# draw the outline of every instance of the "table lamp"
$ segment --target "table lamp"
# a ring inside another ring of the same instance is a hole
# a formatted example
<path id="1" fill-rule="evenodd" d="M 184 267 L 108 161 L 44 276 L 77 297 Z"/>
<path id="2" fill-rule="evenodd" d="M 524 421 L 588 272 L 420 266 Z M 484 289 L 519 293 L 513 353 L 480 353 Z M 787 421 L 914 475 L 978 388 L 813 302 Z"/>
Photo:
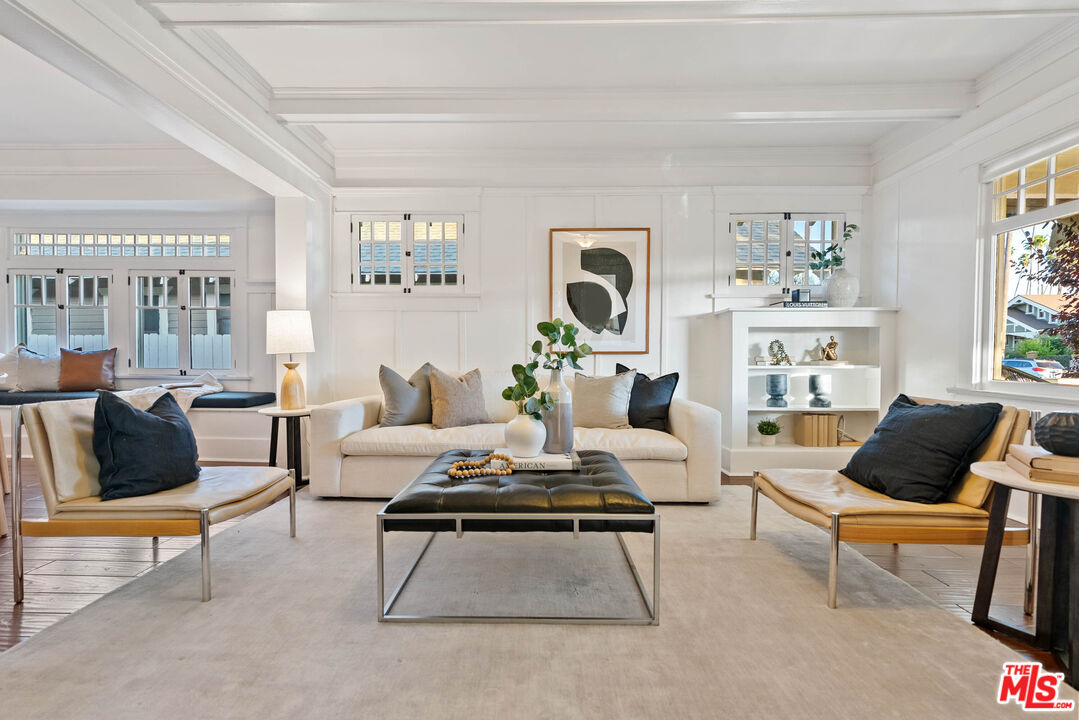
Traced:
<path id="1" fill-rule="evenodd" d="M 300 364 L 292 360 L 293 353 L 308 353 L 314 351 L 314 345 L 310 312 L 306 310 L 273 310 L 267 312 L 267 329 L 266 350 L 268 354 L 289 354 L 289 361 L 284 363 L 287 369 L 280 388 L 279 405 L 283 410 L 297 410 L 306 407 L 305 392 L 301 376 L 295 369 Z"/>

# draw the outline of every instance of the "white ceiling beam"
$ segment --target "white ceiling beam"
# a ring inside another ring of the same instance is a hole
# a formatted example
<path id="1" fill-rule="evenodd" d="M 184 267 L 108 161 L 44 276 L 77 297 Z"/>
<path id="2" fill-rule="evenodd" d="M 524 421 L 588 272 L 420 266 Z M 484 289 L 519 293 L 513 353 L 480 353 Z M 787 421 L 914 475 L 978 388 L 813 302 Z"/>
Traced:
<path id="1" fill-rule="evenodd" d="M 0 34 L 64 71 L 201 154 L 271 195 L 325 195 L 333 178 L 333 168 L 267 112 L 263 106 L 140 7 L 132 0 L 53 0 L 46 3 L 27 0 L 0 0 Z"/>
<path id="2" fill-rule="evenodd" d="M 301 124 L 415 122 L 711 122 L 720 123 L 894 121 L 932 120 L 957 117 L 974 105 L 972 83 L 939 83 L 919 85 L 869 86 L 803 86 L 757 90 L 643 90 L 579 89 L 549 90 L 443 88 L 383 89 L 276 89 L 269 108 L 285 122 Z"/>
<path id="3" fill-rule="evenodd" d="M 145 6 L 152 7 L 166 24 L 209 27 L 235 26 L 351 24 L 376 26 L 478 24 L 602 24 L 747 23 L 823 20 L 885 20 L 926 18 L 1019 17 L 1036 15 L 1068 17 L 1079 16 L 1079 9 L 1072 0 L 943 0 L 774 0 L 609 0 L 563 2 L 540 0 L 397 0 L 376 2 L 348 0 L 303 0 L 244 2 L 224 2 L 212 0 L 139 0 Z"/>

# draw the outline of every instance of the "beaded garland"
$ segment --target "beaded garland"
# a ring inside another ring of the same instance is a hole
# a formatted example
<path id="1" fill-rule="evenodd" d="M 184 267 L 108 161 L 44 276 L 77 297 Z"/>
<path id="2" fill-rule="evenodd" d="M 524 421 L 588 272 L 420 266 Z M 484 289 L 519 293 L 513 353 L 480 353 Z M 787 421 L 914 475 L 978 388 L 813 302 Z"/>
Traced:
<path id="1" fill-rule="evenodd" d="M 514 467 L 514 462 L 512 457 L 502 454 L 493 453 L 487 457 L 480 460 L 470 460 L 454 462 L 446 474 L 455 479 L 484 476 L 502 476 L 512 474 Z M 506 469 L 498 469 L 488 466 L 492 460 L 501 460 L 507 464 Z"/>

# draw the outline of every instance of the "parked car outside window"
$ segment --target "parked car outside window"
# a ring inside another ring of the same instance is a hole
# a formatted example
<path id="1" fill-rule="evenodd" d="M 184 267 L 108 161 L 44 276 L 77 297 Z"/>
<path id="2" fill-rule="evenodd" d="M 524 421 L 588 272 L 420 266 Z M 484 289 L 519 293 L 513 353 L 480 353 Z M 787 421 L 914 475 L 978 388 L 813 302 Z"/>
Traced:
<path id="1" fill-rule="evenodd" d="M 1018 358 L 1016 359 L 1006 359 L 1002 361 L 1002 365 L 1006 367 L 1016 368 L 1046 379 L 1051 380 L 1059 379 L 1064 374 L 1064 368 L 1059 362 L 1048 360 L 1040 360 L 1024 358 Z"/>

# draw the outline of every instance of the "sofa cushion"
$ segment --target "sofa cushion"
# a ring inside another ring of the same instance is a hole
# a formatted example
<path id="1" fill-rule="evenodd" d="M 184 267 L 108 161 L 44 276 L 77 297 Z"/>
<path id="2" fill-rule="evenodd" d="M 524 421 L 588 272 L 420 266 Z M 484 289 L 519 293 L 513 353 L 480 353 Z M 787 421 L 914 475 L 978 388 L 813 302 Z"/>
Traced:
<path id="1" fill-rule="evenodd" d="M 669 432 L 669 409 L 680 374 L 676 372 L 654 378 L 638 371 L 634 379 L 628 412 L 629 425 L 636 428 L 643 428 Z M 631 369 L 617 362 L 616 373 L 630 372 Z"/>
<path id="2" fill-rule="evenodd" d="M 381 413 L 380 424 L 388 427 L 432 422 L 430 375 L 431 367 L 430 363 L 425 363 L 406 380 L 401 375 L 384 365 L 379 368 L 379 380 L 383 395 L 383 403 Z"/>
<path id="3" fill-rule="evenodd" d="M 435 457 L 446 451 L 455 449 L 478 450 L 491 450 L 505 446 L 505 424 L 491 423 L 439 429 L 430 424 L 392 427 L 373 427 L 353 433 L 341 442 L 341 452 L 347 456 L 365 455 Z M 688 454 L 686 446 L 673 436 L 659 431 L 640 429 L 615 430 L 600 428 L 574 428 L 575 450 L 600 450 L 610 452 L 622 460 L 649 460 L 684 461 Z"/>
<path id="4" fill-rule="evenodd" d="M 481 372 L 478 368 L 472 370 L 459 377 L 455 377 L 432 366 L 430 376 L 432 413 L 431 421 L 436 428 L 447 428 L 490 423 L 490 418 L 486 408 Z"/>
<path id="5" fill-rule="evenodd" d="M 431 424 L 385 427 L 373 427 L 353 433 L 342 440 L 341 451 L 344 455 L 374 455 L 436 457 L 446 451 L 456 449 L 492 450 L 505 445 L 504 433 L 506 425 L 499 423 L 487 423 L 445 428 L 436 428 Z"/>
<path id="6" fill-rule="evenodd" d="M 668 433 L 655 430 L 634 428 L 628 429 L 586 428 L 578 427 L 574 429 L 574 448 L 578 450 L 598 450 L 610 452 L 621 460 L 648 460 L 685 461 L 688 455 L 687 447 L 679 440 Z"/>
<path id="7" fill-rule="evenodd" d="M 574 425 L 579 427 L 620 429 L 629 428 L 629 407 L 636 371 L 630 371 L 607 377 L 592 377 L 578 372 L 574 378 L 573 397 Z"/>

